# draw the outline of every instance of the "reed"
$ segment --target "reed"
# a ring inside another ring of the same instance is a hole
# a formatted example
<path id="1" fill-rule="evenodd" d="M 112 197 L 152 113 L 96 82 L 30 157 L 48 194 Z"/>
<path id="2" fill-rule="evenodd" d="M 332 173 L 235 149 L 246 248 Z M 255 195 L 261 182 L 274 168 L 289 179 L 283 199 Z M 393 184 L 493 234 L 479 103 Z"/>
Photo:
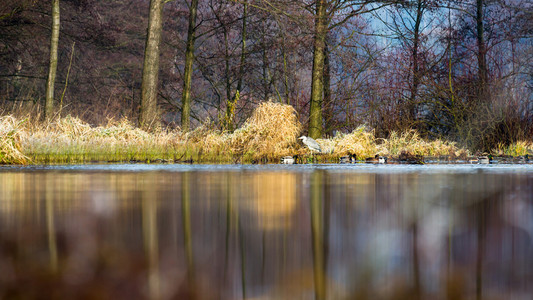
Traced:
<path id="1" fill-rule="evenodd" d="M 296 115 L 296 112 L 292 106 L 273 102 L 264 102 L 259 105 L 248 120 L 243 125 L 243 126 L 228 136 L 233 153 L 241 156 L 247 159 L 277 159 L 281 156 L 289 155 L 295 151 L 297 144 L 297 139 L 302 129 L 302 127 Z"/>
<path id="2" fill-rule="evenodd" d="M 218 131 L 212 123 L 207 122 L 189 133 L 184 133 L 177 129 L 147 132 L 137 128 L 126 118 L 117 121 L 111 120 L 107 125 L 94 127 L 75 117 L 69 116 L 46 122 L 35 122 L 21 130 L 20 147 L 33 163 L 78 163 L 96 161 L 118 162 L 123 161 L 185 161 L 208 162 L 248 162 L 259 159 L 268 160 L 275 160 L 280 156 L 290 154 L 298 148 L 297 137 L 301 130 L 295 111 L 291 106 L 271 102 L 267 102 L 260 105 L 242 127 L 231 133 Z M 8 159 L 13 163 L 20 163 L 12 159 Z M 9 118 L 18 123 L 14 117 Z"/>
<path id="3" fill-rule="evenodd" d="M 75 117 L 68 116 L 53 122 L 45 122 L 27 131 L 21 143 L 25 153 L 35 163 L 77 163 L 95 161 L 105 161 L 109 162 L 130 161 L 174 160 L 178 152 L 177 142 L 182 133 L 178 131 L 161 131 L 149 133 L 133 126 L 126 118 L 116 122 L 111 120 L 107 126 L 93 127 Z"/>
<path id="4" fill-rule="evenodd" d="M 444 155 L 457 156 L 461 156 L 464 152 L 465 156 L 469 152 L 465 149 L 462 149 L 456 146 L 454 142 L 443 141 L 439 139 L 429 141 L 422 139 L 417 131 L 413 130 L 407 130 L 400 134 L 394 131 L 390 135 L 388 139 L 382 139 L 382 146 L 390 156 L 396 156 L 403 152 L 407 152 L 414 155 L 431 156 L 440 156 Z"/>
<path id="5" fill-rule="evenodd" d="M 215 125 L 209 120 L 208 120 L 193 131 L 186 133 L 178 143 L 178 148 L 182 150 L 182 160 L 205 162 L 231 162 L 232 153 L 228 146 L 229 135 L 217 129 Z"/>
<path id="6" fill-rule="evenodd" d="M 271 102 L 264 102 L 259 105 L 249 119 L 239 128 L 232 133 L 220 130 L 209 120 L 193 131 L 185 133 L 178 129 L 161 129 L 150 132 L 142 131 L 126 118 L 119 120 L 109 120 L 107 124 L 102 126 L 92 126 L 78 118 L 69 115 L 49 121 L 43 122 L 30 117 L 20 117 L 6 116 L 0 117 L 0 164 L 49 163 L 122 162 L 136 161 L 149 162 L 181 162 L 244 163 L 256 161 L 275 162 L 282 156 L 299 154 L 303 161 L 324 162 L 336 162 L 341 155 L 355 154 L 360 160 L 378 154 L 394 158 L 404 151 L 414 155 L 459 157 L 468 155 L 468 150 L 457 147 L 455 143 L 439 140 L 428 141 L 422 138 L 417 131 L 411 130 L 400 133 L 392 132 L 388 139 L 376 138 L 374 130 L 370 129 L 363 125 L 346 134 L 341 133 L 330 139 L 317 139 L 324 153 L 320 155 L 314 155 L 296 139 L 302 134 L 302 126 L 292 106 Z M 492 152 L 496 155 L 510 155 L 515 156 L 533 153 L 532 142 L 521 141 L 509 146 L 500 146 Z"/>
<path id="7" fill-rule="evenodd" d="M 350 154 L 354 154 L 360 159 L 376 156 L 376 154 L 394 157 L 398 157 L 403 152 L 407 152 L 414 155 L 431 156 L 435 156 L 448 155 L 453 157 L 457 157 L 468 154 L 468 150 L 457 147 L 455 143 L 438 140 L 428 141 L 421 138 L 419 134 L 414 130 L 409 130 L 402 133 L 392 132 L 388 139 L 376 138 L 374 130 L 369 129 L 363 125 L 357 128 L 349 134 L 337 134 L 333 139 L 321 139 L 317 140 L 323 150 L 327 155 L 340 156 Z"/>
<path id="8" fill-rule="evenodd" d="M 376 142 L 374 131 L 369 129 L 365 126 L 361 125 L 350 133 L 346 134 L 340 133 L 331 139 L 320 139 L 317 141 L 321 146 L 324 152 L 341 156 L 349 154 L 349 153 L 357 155 L 358 158 L 362 158 L 374 156 L 375 154 L 385 152 Z"/>
<path id="9" fill-rule="evenodd" d="M 25 164 L 29 162 L 28 157 L 23 154 L 21 150 L 21 135 L 20 133 L 23 126 L 24 120 L 18 120 L 11 116 L 2 116 L 0 119 L 0 164 Z"/>
<path id="10" fill-rule="evenodd" d="M 518 141 L 509 145 L 498 144 L 497 148 L 493 149 L 492 152 L 494 155 L 503 156 L 512 156 L 514 157 L 527 155 L 525 154 L 533 155 L 533 142 L 527 141 Z"/>

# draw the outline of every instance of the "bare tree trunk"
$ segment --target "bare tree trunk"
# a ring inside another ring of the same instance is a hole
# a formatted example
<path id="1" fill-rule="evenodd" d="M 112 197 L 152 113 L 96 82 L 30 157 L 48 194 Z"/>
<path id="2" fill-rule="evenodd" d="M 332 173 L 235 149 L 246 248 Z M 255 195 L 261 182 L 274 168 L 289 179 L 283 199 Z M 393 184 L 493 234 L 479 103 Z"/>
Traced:
<path id="1" fill-rule="evenodd" d="M 284 89 L 285 103 L 289 105 L 291 104 L 290 101 L 288 77 L 288 68 L 286 50 L 285 39 L 285 35 L 283 29 L 280 31 L 281 35 L 281 47 L 283 62 L 283 69 L 284 85 Z"/>
<path id="2" fill-rule="evenodd" d="M 246 29 L 247 15 L 247 0 L 245 0 L 243 5 L 243 21 L 242 26 L 241 47 L 241 54 L 239 68 L 239 76 L 237 86 L 237 90 L 239 93 L 241 92 L 244 73 L 244 67 L 246 55 L 246 43 L 247 33 Z M 234 101 L 236 100 L 235 98 Z"/>
<path id="3" fill-rule="evenodd" d="M 488 79 L 487 76 L 486 51 L 486 47 L 484 39 L 483 10 L 484 0 L 476 0 L 476 15 L 477 39 L 478 51 L 477 55 L 478 61 L 478 99 L 479 103 L 483 102 L 485 97 L 487 96 L 487 83 Z"/>
<path id="4" fill-rule="evenodd" d="M 226 80 L 227 102 L 225 126 L 228 131 L 233 131 L 235 126 L 234 123 L 234 119 L 235 107 L 240 96 L 240 92 L 241 92 L 244 74 L 244 67 L 246 55 L 246 31 L 247 9 L 247 1 L 244 1 L 243 10 L 242 37 L 241 35 L 241 53 L 237 86 L 236 94 L 231 98 L 231 87 L 229 75 L 229 47 L 228 42 L 227 33 L 228 32 L 224 31 L 226 55 L 225 54 L 226 64 Z"/>
<path id="5" fill-rule="evenodd" d="M 283 77 L 282 81 L 284 90 L 282 96 L 278 89 L 274 84 L 274 87 L 278 96 L 280 103 L 290 105 L 290 97 L 288 73 L 287 48 L 285 41 L 286 37 L 285 33 L 286 27 L 285 29 L 285 24 L 282 23 L 278 17 L 279 16 L 274 16 L 279 29 L 278 30 L 278 36 L 280 47 L 282 61 L 282 65 L 283 69 L 281 76 Z"/>
<path id="6" fill-rule="evenodd" d="M 49 70 L 46 87 L 46 96 L 44 114 L 45 118 L 48 119 L 52 117 L 54 106 L 54 87 L 57 70 L 58 56 L 58 46 L 60 26 L 60 13 L 59 0 L 52 0 L 52 29 L 50 43 L 50 53 Z"/>
<path id="7" fill-rule="evenodd" d="M 157 104 L 158 81 L 159 65 L 159 58 L 162 24 L 163 0 L 151 0 L 146 42 L 142 79 L 141 94 L 141 103 L 139 121 L 139 126 L 144 129 L 148 129 L 160 126 L 159 115 Z"/>
<path id="8" fill-rule="evenodd" d="M 324 64 L 323 87 L 323 107 L 324 111 L 325 131 L 326 135 L 332 136 L 333 132 L 333 118 L 334 120 L 333 106 L 331 94 L 331 73 L 329 57 L 329 48 L 326 42 L 324 53 Z"/>
<path id="9" fill-rule="evenodd" d="M 417 11 L 414 30 L 413 35 L 413 47 L 412 52 L 413 66 L 412 70 L 413 78 L 411 86 L 410 96 L 409 103 L 409 117 L 411 122 L 410 126 L 416 124 L 417 114 L 417 106 L 416 99 L 420 82 L 420 78 L 419 55 L 420 29 L 423 13 L 423 0 L 417 0 Z"/>
<path id="10" fill-rule="evenodd" d="M 326 5 L 325 0 L 317 0 L 316 3 L 315 26 L 315 33 L 313 51 L 312 85 L 311 90 L 311 99 L 309 115 L 309 122 L 308 135 L 313 138 L 318 138 L 322 137 L 322 107 L 323 87 L 325 38 L 328 30 L 326 12 Z"/>
<path id="11" fill-rule="evenodd" d="M 269 100 L 270 92 L 270 81 L 268 69 L 268 64 L 267 47 L 266 42 L 263 42 L 262 51 L 262 64 L 263 86 L 263 101 L 266 101 L 265 102 Z M 263 37 L 263 41 L 265 41 L 267 37 Z M 262 34 L 266 34 L 266 30 L 262 32 L 264 33 Z"/>
<path id="12" fill-rule="evenodd" d="M 225 129 L 231 132 L 234 130 L 234 116 L 235 104 L 232 100 L 231 91 L 230 66 L 230 62 L 229 45 L 227 29 L 225 24 L 223 24 L 224 41 L 225 53 L 224 51 L 225 69 L 225 74 L 226 96 L 226 103 L 227 101 L 226 109 L 226 113 L 224 125 Z"/>
<path id="13" fill-rule="evenodd" d="M 194 53 L 195 31 L 198 0 L 191 0 L 191 3 L 189 11 L 189 23 L 186 49 L 185 60 L 184 79 L 182 99 L 182 103 L 181 126 L 183 131 L 188 131 L 190 124 L 191 98 L 191 85 L 193 69 Z"/>

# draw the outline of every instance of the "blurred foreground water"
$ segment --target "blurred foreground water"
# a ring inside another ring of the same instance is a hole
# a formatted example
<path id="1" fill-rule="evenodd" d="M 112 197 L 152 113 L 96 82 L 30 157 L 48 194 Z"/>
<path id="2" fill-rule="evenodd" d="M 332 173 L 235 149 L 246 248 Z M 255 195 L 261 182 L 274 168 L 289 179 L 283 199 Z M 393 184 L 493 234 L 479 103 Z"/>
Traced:
<path id="1" fill-rule="evenodd" d="M 390 166 L 361 165 L 281 166 L 87 165 L 86 166 L 0 167 L 0 299 L 460 299 L 532 299 L 533 289 L 533 165 Z"/>

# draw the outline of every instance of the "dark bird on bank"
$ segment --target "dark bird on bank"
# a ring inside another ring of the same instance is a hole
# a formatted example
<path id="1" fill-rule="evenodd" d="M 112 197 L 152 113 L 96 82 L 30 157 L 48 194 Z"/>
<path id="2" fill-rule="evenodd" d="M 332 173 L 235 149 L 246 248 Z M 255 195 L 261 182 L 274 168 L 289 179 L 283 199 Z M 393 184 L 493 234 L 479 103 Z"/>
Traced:
<path id="1" fill-rule="evenodd" d="M 383 164 L 387 163 L 388 159 L 386 158 L 388 157 L 380 156 L 377 154 L 373 157 L 367 158 L 364 160 L 368 163 Z"/>
<path id="2" fill-rule="evenodd" d="M 353 154 L 349 153 L 348 155 L 340 157 L 339 162 L 342 164 L 347 164 L 352 163 L 350 164 L 356 163 L 357 158 L 355 154 Z"/>
<path id="3" fill-rule="evenodd" d="M 304 144 L 311 150 L 319 152 L 322 152 L 320 145 L 313 139 L 309 137 L 305 136 L 302 136 L 297 139 L 301 139 L 303 143 Z"/>
<path id="4" fill-rule="evenodd" d="M 529 154 L 525 154 L 527 155 L 521 156 L 518 157 L 518 161 L 521 163 L 526 163 L 530 162 L 530 158 Z"/>

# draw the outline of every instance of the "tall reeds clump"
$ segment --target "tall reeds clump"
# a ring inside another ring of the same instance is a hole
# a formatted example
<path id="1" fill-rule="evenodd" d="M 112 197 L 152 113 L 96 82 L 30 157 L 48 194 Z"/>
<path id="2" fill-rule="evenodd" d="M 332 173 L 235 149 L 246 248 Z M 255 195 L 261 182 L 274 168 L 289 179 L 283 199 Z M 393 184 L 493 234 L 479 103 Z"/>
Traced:
<path id="1" fill-rule="evenodd" d="M 21 134 L 20 134 L 24 121 L 17 120 L 17 119 L 11 116 L 2 116 L 0 119 L 0 164 L 24 164 L 28 163 L 29 159 L 21 151 Z"/>
<path id="2" fill-rule="evenodd" d="M 533 142 L 527 141 L 521 140 L 523 141 L 518 141 L 513 143 L 509 145 L 499 144 L 496 148 L 492 150 L 493 155 L 504 156 L 523 156 L 527 154 L 532 155 L 533 155 Z"/>
<path id="3" fill-rule="evenodd" d="M 417 131 L 413 130 L 409 130 L 399 134 L 393 130 L 388 139 L 384 139 L 382 144 L 383 148 L 387 149 L 389 155 L 395 156 L 400 154 L 402 152 L 407 152 L 415 155 L 430 156 L 436 156 L 446 155 L 459 156 L 461 153 L 466 151 L 463 149 L 459 149 L 454 142 L 446 142 L 438 139 L 433 141 L 426 141 L 421 138 Z"/>
<path id="4" fill-rule="evenodd" d="M 294 148 L 297 144 L 297 139 L 302 127 L 296 115 L 296 112 L 292 106 L 273 102 L 262 102 L 255 110 L 250 118 L 238 129 L 229 137 L 231 142 L 231 148 L 236 155 L 240 155 L 246 158 L 255 159 L 263 158 L 268 159 L 276 159 L 281 156 L 294 154 Z"/>
<path id="5" fill-rule="evenodd" d="M 363 124 L 348 134 L 341 133 L 337 134 L 333 139 L 319 139 L 318 142 L 326 153 L 333 153 L 340 155 L 354 154 L 360 158 L 372 157 L 376 154 L 382 152 L 382 150 L 376 143 L 376 139 L 373 130 L 368 130 Z"/>
<path id="6" fill-rule="evenodd" d="M 374 130 L 369 130 L 363 124 L 348 134 L 339 134 L 331 139 L 321 139 L 317 140 L 321 146 L 324 152 L 339 155 L 355 154 L 360 158 L 372 157 L 377 154 L 395 157 L 399 156 L 403 152 L 407 152 L 414 155 L 431 156 L 436 156 L 447 155 L 454 156 L 467 155 L 466 150 L 458 148 L 455 143 L 438 140 L 429 141 L 422 139 L 416 130 L 409 130 L 402 133 L 392 132 L 388 139 L 376 138 Z"/>

